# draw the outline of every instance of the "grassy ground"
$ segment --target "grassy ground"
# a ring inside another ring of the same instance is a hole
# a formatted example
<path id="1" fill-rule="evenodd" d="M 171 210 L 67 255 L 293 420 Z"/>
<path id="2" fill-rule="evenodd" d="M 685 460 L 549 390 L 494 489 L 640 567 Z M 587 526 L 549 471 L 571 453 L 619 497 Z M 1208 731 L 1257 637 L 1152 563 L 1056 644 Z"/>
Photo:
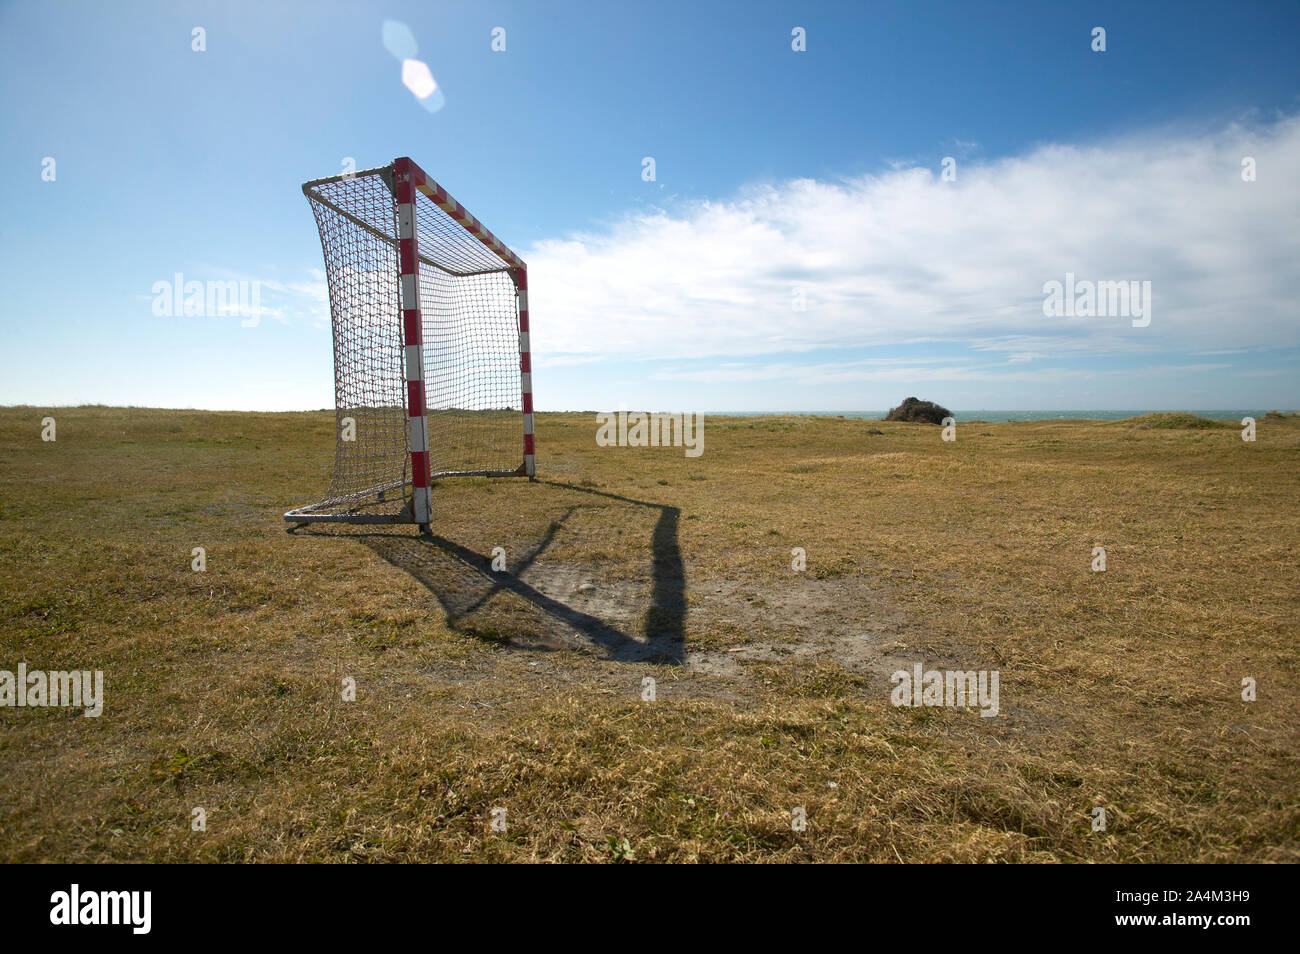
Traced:
<path id="1" fill-rule="evenodd" d="M 103 669 L 107 700 L 99 719 L 64 709 L 0 709 L 0 857 L 9 861 L 601 860 L 610 861 L 1300 861 L 1297 623 L 1300 417 L 1261 419 L 1255 443 L 1242 442 L 1239 427 L 1168 418 L 1126 422 L 962 423 L 952 444 L 935 427 L 822 418 L 709 418 L 701 458 L 673 449 L 598 448 L 591 415 L 538 416 L 540 481 L 447 480 L 435 489 L 434 540 L 405 528 L 286 531 L 279 514 L 320 496 L 332 457 L 333 415 L 0 408 L 0 669 Z M 913 665 L 1000 671 L 1000 713 L 891 706 L 889 672 Z M 494 575 L 487 562 L 494 546 L 504 547 L 511 572 Z M 39 439 L 45 415 L 57 418 L 57 442 Z M 1107 571 L 1091 572 L 1093 546 L 1107 548 Z M 191 549 L 206 548 L 206 572 L 191 570 Z M 1258 681 L 1257 702 L 1240 698 L 1245 677 Z M 793 548 L 807 551 L 807 571 L 791 570 Z M 1107 830 L 1092 831 L 1093 808 L 1106 809 Z M 356 680 L 356 701 L 341 700 L 343 679 Z M 191 830 L 194 808 L 206 811 L 206 831 Z M 644 678 L 655 679 L 656 701 L 642 700 Z"/>

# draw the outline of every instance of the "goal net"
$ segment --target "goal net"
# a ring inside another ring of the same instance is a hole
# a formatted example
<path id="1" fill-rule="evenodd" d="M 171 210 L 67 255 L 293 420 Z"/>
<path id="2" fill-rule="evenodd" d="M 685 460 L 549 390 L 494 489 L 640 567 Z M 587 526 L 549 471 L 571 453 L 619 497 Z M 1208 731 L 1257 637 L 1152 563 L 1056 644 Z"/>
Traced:
<path id="1" fill-rule="evenodd" d="M 399 158 L 390 166 L 308 182 L 302 186 L 315 216 L 323 249 L 332 321 L 336 410 L 336 438 L 333 476 L 323 501 L 285 514 L 286 521 L 414 522 L 427 527 L 431 508 L 430 483 L 436 478 L 463 475 L 532 477 L 535 473 L 525 264 L 411 161 Z"/>

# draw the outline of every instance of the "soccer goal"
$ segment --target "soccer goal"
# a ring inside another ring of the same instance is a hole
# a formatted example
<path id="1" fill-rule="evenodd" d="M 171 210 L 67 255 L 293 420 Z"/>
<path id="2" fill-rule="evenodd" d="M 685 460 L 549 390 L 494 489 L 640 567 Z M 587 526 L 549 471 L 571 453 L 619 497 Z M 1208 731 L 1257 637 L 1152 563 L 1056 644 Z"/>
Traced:
<path id="1" fill-rule="evenodd" d="M 526 264 L 408 158 L 398 158 L 389 166 L 306 182 L 302 188 L 312 207 L 323 247 L 332 323 L 336 409 L 336 445 L 332 480 L 323 500 L 285 513 L 287 522 L 415 523 L 427 532 L 432 514 L 431 480 L 454 476 L 535 476 L 535 459 Z"/>

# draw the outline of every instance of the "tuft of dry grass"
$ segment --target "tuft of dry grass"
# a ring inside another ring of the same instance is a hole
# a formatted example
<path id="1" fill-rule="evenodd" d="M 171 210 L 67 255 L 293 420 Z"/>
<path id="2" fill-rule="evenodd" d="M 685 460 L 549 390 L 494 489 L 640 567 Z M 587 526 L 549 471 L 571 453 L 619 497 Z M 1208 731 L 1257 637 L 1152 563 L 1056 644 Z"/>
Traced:
<path id="1" fill-rule="evenodd" d="M 1203 418 L 1186 412 L 1161 412 L 1147 414 L 1121 420 L 1118 423 L 1143 429 L 1223 429 L 1235 427 L 1234 423 Z"/>
<path id="2" fill-rule="evenodd" d="M 1300 855 L 1296 706 L 1300 417 L 1267 415 L 1248 444 L 1234 425 L 1062 421 L 961 426 L 953 444 L 929 426 L 811 417 L 709 418 L 701 458 L 670 448 L 598 448 L 592 415 L 537 415 L 540 481 L 442 480 L 436 490 L 433 541 L 407 528 L 284 529 L 282 511 L 314 500 L 329 480 L 333 414 L 249 414 L 90 407 L 0 409 L 0 669 L 103 669 L 107 699 L 99 719 L 64 709 L 0 709 L 0 852 L 7 861 L 1103 861 L 1296 861 Z M 914 665 L 999 671 L 1001 714 L 890 705 L 890 672 Z M 491 572 L 492 547 L 505 547 L 510 573 Z M 45 415 L 58 420 L 57 442 L 39 439 Z M 206 548 L 207 572 L 189 568 L 195 546 Z M 1095 546 L 1107 549 L 1107 571 L 1091 572 Z M 1107 831 L 1091 831 L 1096 807 L 1107 809 Z M 190 829 L 194 808 L 206 810 L 207 831 Z M 1241 700 L 1246 677 L 1258 683 L 1257 701 Z M 356 702 L 341 699 L 342 680 L 356 681 Z"/>

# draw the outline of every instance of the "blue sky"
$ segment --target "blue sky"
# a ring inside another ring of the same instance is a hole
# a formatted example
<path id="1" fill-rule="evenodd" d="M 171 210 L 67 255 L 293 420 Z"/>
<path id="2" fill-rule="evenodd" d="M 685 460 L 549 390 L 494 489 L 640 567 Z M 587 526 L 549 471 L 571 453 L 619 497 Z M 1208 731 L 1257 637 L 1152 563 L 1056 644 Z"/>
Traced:
<path id="1" fill-rule="evenodd" d="M 1300 336 L 1295 294 L 1300 248 L 1300 4 L 732 3 L 6 3 L 0 4 L 0 208 L 0 403 L 287 409 L 332 406 L 331 349 L 319 243 L 301 182 L 341 171 L 348 156 L 364 169 L 409 154 L 529 263 L 538 409 L 841 410 L 886 408 L 912 393 L 959 409 L 1296 408 Z M 156 317 L 151 287 L 179 272 L 187 279 L 260 281 L 266 315 L 251 328 L 235 317 Z M 1124 316 L 1047 317 L 1043 286 L 1069 274 L 1086 281 L 1151 281 L 1151 321 L 1141 328 Z M 434 114 L 417 103 L 380 38 L 385 19 L 408 25 L 446 100 Z M 1090 49 L 1095 26 L 1106 28 L 1106 52 Z M 491 50 L 493 27 L 506 29 L 506 51 Z M 792 28 L 804 27 L 807 50 L 791 50 Z M 206 51 L 191 50 L 192 28 L 206 30 Z M 1242 158 L 1254 159 L 1256 179 L 1243 182 Z M 655 158 L 655 181 L 642 179 L 644 157 Z M 45 157 L 55 159 L 55 181 L 42 180 Z M 943 158 L 954 159 L 955 180 L 942 179 Z"/>

